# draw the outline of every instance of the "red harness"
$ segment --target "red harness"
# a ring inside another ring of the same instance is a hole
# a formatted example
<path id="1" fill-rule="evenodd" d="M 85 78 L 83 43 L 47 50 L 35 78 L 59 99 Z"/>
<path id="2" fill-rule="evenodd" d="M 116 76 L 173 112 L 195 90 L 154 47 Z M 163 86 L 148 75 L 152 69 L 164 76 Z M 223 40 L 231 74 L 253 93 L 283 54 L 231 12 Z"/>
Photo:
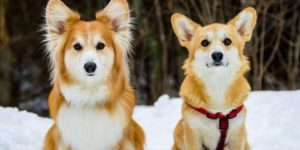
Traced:
<path id="1" fill-rule="evenodd" d="M 229 122 L 228 120 L 236 117 L 239 112 L 243 109 L 243 105 L 239 106 L 238 108 L 234 109 L 230 112 L 228 114 L 224 115 L 223 114 L 219 112 L 215 113 L 212 113 L 207 110 L 203 108 L 196 108 L 188 104 L 187 104 L 188 106 L 201 113 L 205 115 L 206 115 L 207 118 L 214 119 L 219 119 L 219 123 L 220 137 L 216 150 L 223 150 L 225 146 L 225 142 L 227 134 L 227 131 L 229 127 Z"/>

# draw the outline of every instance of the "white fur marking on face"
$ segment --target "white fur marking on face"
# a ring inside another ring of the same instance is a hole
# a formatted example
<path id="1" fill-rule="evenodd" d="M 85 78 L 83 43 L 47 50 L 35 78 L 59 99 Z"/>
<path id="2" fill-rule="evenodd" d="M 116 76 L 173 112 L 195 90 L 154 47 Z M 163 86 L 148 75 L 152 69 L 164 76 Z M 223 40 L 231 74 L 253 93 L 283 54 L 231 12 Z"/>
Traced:
<path id="1" fill-rule="evenodd" d="M 213 33 L 211 32 L 207 32 L 205 36 L 205 39 L 209 41 L 211 41 L 213 37 Z"/>
<path id="2" fill-rule="evenodd" d="M 241 66 L 241 61 L 238 54 L 238 50 L 234 48 L 232 48 L 232 49 L 228 51 L 224 51 L 224 59 L 228 59 L 228 66 L 212 67 L 210 68 L 206 66 L 207 60 L 211 60 L 211 53 L 200 50 L 197 50 L 195 54 L 195 58 L 192 65 L 193 69 L 199 78 L 203 81 L 209 96 L 212 100 L 214 102 L 219 106 L 223 106 L 225 101 L 225 97 L 228 89 L 234 80 L 237 72 L 240 68 Z"/>
<path id="3" fill-rule="evenodd" d="M 208 56 L 207 54 L 206 61 L 206 65 L 210 66 L 208 67 L 213 67 L 212 65 L 214 62 L 213 57 L 212 59 L 212 54 L 216 52 L 221 52 L 223 54 L 223 58 L 221 62 L 226 66 L 227 66 L 229 62 L 228 63 L 227 55 L 225 55 L 225 53 L 222 43 L 219 42 L 211 46 L 211 50 L 209 54 Z"/>
<path id="4" fill-rule="evenodd" d="M 92 44 L 90 42 L 92 41 L 91 37 L 92 38 L 90 31 L 90 24 L 87 24 L 87 36 L 88 40 L 86 41 L 88 41 L 88 45 Z"/>
<path id="5" fill-rule="evenodd" d="M 114 58 L 114 54 L 112 48 L 106 47 L 102 50 L 96 50 L 94 43 L 94 41 L 99 40 L 101 37 L 92 37 L 90 42 L 84 42 L 86 43 L 90 43 L 83 46 L 83 50 L 77 51 L 73 49 L 66 51 L 65 58 L 65 62 L 66 68 L 71 77 L 75 79 L 76 83 L 71 85 L 63 85 L 65 84 L 60 85 L 61 90 L 64 97 L 65 97 L 66 101 L 73 105 L 91 105 L 99 103 L 103 103 L 108 100 L 107 97 L 109 93 L 107 86 L 107 80 L 113 66 Z M 93 74 L 93 76 L 89 76 L 87 72 L 85 71 L 84 66 L 87 62 L 92 62 L 96 64 L 97 68 Z M 83 38 L 77 36 L 77 41 L 83 42 Z"/>
<path id="6" fill-rule="evenodd" d="M 117 112 L 112 114 L 105 110 L 94 107 L 75 107 L 64 105 L 60 109 L 57 120 L 57 124 L 62 136 L 63 140 L 66 145 L 72 145 L 72 149 L 79 150 L 104 150 L 113 149 L 118 143 L 121 139 L 123 135 L 123 131 L 127 123 L 126 123 L 124 114 L 125 114 L 124 110 L 120 107 L 117 106 Z"/>
<path id="7" fill-rule="evenodd" d="M 77 43 L 81 44 L 83 46 L 86 44 L 84 39 L 80 36 L 77 36 L 75 42 L 74 40 L 73 45 Z"/>
<path id="8" fill-rule="evenodd" d="M 104 40 L 102 39 L 98 36 L 96 35 L 93 40 L 93 43 L 95 46 L 99 43 L 97 42 L 102 42 Z"/>
<path id="9" fill-rule="evenodd" d="M 106 81 L 112 67 L 114 59 L 114 55 L 112 50 L 108 48 L 104 48 L 104 49 L 98 52 L 93 48 L 94 49 L 89 50 L 84 48 L 84 49 L 78 52 L 74 50 L 70 50 L 66 52 L 65 57 L 65 64 L 67 69 L 71 76 L 83 83 L 91 83 L 95 84 L 98 82 L 102 81 Z M 94 76 L 88 76 L 84 68 L 84 65 L 90 61 L 94 62 L 97 66 L 97 68 L 94 74 Z"/>
<path id="10" fill-rule="evenodd" d="M 227 33 L 226 30 L 223 29 L 219 29 L 217 33 L 217 36 L 220 41 L 222 41 L 227 37 Z"/>

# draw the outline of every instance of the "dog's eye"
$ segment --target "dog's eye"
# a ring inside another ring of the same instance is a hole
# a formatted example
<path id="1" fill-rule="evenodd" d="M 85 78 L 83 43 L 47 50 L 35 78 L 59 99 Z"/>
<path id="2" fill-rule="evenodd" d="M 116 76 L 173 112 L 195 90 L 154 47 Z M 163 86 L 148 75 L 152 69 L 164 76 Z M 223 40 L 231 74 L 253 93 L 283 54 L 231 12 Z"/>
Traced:
<path id="1" fill-rule="evenodd" d="M 77 43 L 73 45 L 73 48 L 78 51 L 82 50 L 82 46 L 78 43 Z"/>
<path id="2" fill-rule="evenodd" d="M 96 49 L 99 50 L 100 50 L 104 48 L 105 46 L 105 44 L 101 42 L 99 42 L 98 44 L 97 42 Z"/>
<path id="3" fill-rule="evenodd" d="M 209 41 L 205 39 L 205 40 L 202 41 L 201 44 L 204 48 L 205 47 L 209 45 Z"/>
<path id="4" fill-rule="evenodd" d="M 227 44 L 227 46 L 231 44 L 232 42 L 229 38 L 225 38 L 223 42 L 226 46 Z"/>

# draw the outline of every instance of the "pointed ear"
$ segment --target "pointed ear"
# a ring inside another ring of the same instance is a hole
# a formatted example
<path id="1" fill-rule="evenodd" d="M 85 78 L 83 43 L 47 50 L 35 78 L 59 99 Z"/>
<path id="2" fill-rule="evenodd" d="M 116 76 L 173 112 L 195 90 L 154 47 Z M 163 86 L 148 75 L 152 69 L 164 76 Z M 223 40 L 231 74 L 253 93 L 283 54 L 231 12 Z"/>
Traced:
<path id="1" fill-rule="evenodd" d="M 238 32 L 244 40 L 245 41 L 249 41 L 251 38 L 253 30 L 256 24 L 257 17 L 255 9 L 251 7 L 247 7 L 249 8 L 246 8 L 241 12 L 233 19 L 228 22 L 228 24 L 232 25 Z"/>
<path id="2" fill-rule="evenodd" d="M 199 25 L 187 17 L 181 14 L 177 13 L 176 13 L 172 15 L 171 20 L 172 26 L 175 33 L 182 47 L 183 46 L 187 46 L 187 43 L 191 41 L 194 35 L 196 30 Z"/>
<path id="3" fill-rule="evenodd" d="M 109 23 L 111 30 L 115 33 L 116 39 L 120 43 L 127 49 L 129 48 L 130 42 L 132 38 L 131 31 L 130 32 L 131 26 L 131 22 L 129 6 L 127 0 L 111 0 L 109 3 L 103 10 L 96 13 L 96 19 L 99 21 Z"/>
<path id="4" fill-rule="evenodd" d="M 46 10 L 46 28 L 48 32 L 48 34 L 52 34 L 57 36 L 61 35 L 65 32 L 66 24 L 70 22 L 78 21 L 80 20 L 80 16 L 79 14 L 74 12 L 67 7 L 61 0 L 49 0 Z"/>

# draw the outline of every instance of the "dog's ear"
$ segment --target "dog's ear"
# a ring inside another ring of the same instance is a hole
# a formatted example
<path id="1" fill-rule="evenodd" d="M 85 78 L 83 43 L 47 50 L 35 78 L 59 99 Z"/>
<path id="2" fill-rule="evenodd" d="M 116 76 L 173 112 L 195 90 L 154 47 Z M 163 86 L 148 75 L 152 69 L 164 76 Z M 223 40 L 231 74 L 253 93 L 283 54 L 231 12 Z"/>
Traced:
<path id="1" fill-rule="evenodd" d="M 249 41 L 251 38 L 253 30 L 256 24 L 257 17 L 255 9 L 251 7 L 247 7 L 249 8 L 246 8 L 242 11 L 234 18 L 228 22 L 228 24 L 233 26 L 238 32 L 244 40 L 245 41 Z"/>
<path id="2" fill-rule="evenodd" d="M 187 17 L 181 14 L 177 13 L 176 13 L 172 15 L 171 20 L 172 26 L 175 33 L 178 38 L 179 41 L 181 45 L 182 46 L 186 47 L 187 45 L 192 39 L 194 35 L 196 30 L 199 25 Z"/>
<path id="3" fill-rule="evenodd" d="M 61 41 L 65 41 L 63 40 L 59 40 L 63 37 L 67 27 L 80 20 L 80 16 L 78 13 L 74 12 L 70 9 L 60 0 L 49 0 L 48 5 L 47 3 L 45 18 L 46 23 L 43 28 L 46 32 L 45 37 L 45 42 L 47 42 L 47 52 L 50 58 L 51 70 L 52 70 L 51 74 L 52 82 L 56 75 L 58 69 L 53 69 L 59 66 L 55 63 L 55 56 L 54 54 L 59 50 L 58 47 L 60 48 L 62 44 L 57 44 Z"/>
<path id="4" fill-rule="evenodd" d="M 115 38 L 121 45 L 123 48 L 128 49 L 130 45 L 130 42 L 132 38 L 131 31 L 130 31 L 132 26 L 131 22 L 129 6 L 127 0 L 111 0 L 109 3 L 103 10 L 96 13 L 96 19 L 101 22 L 108 23 L 111 29 L 115 34 L 114 33 Z"/>
<path id="5" fill-rule="evenodd" d="M 48 33 L 48 35 L 51 41 L 55 40 L 58 38 L 65 32 L 67 23 L 69 23 L 80 20 L 80 16 L 79 14 L 74 12 L 70 9 L 60 0 L 49 0 L 46 10 L 46 29 Z"/>

